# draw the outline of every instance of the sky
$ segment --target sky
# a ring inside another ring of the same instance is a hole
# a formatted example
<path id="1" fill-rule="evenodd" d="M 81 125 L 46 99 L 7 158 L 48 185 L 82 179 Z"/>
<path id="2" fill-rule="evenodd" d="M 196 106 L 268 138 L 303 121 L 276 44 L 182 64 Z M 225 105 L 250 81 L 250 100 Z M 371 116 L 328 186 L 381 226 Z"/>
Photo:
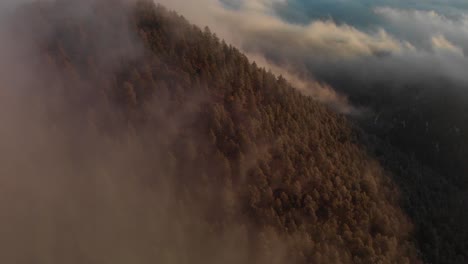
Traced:
<path id="1" fill-rule="evenodd" d="M 375 82 L 384 81 L 391 78 L 399 86 L 404 86 L 409 83 L 431 82 L 431 79 L 444 79 L 461 87 L 468 86 L 468 76 L 465 72 L 468 67 L 468 1 L 462 0 L 294 0 L 201 0 L 197 1 L 175 0 L 156 0 L 166 6 L 177 11 L 193 22 L 201 26 L 207 25 L 222 38 L 257 58 L 261 57 L 276 68 L 280 67 L 290 75 L 309 80 L 313 79 L 326 80 L 335 75 L 349 76 L 367 82 Z"/>
<path id="2" fill-rule="evenodd" d="M 468 86 L 468 75 L 464 73 L 468 65 L 468 1 L 464 0 L 196 0 L 155 0 L 187 17 L 190 21 L 202 27 L 208 26 L 223 39 L 239 48 L 262 65 L 272 69 L 276 73 L 291 77 L 295 86 L 304 87 L 311 86 L 310 91 L 323 101 L 330 101 L 330 87 L 319 82 L 328 80 L 335 75 L 353 75 L 356 79 L 379 81 L 391 78 L 403 85 L 433 78 L 445 79 L 460 86 Z M 8 11 L 10 6 L 31 0 L 5 0 L 0 2 L 0 15 Z M 337 100 L 339 104 L 343 104 L 342 96 L 331 96 Z M 349 106 L 343 106 L 344 112 L 349 112 Z M 323 99 L 321 94 L 328 94 Z M 313 84 L 303 85 L 309 82 Z"/>
<path id="3" fill-rule="evenodd" d="M 376 55 L 388 54 L 393 55 L 424 53 L 428 55 L 454 55 L 465 56 L 468 50 L 468 2 L 455 0 L 434 0 L 426 1 L 420 0 L 398 1 L 379 0 L 375 1 L 363 0 L 329 0 L 325 1 L 313 0 L 220 0 L 224 4 L 219 8 L 237 17 L 237 23 L 232 22 L 228 27 L 232 32 L 242 27 L 249 28 L 244 30 L 244 46 L 252 48 L 256 46 L 265 49 L 269 47 L 266 43 L 262 43 L 260 38 L 265 39 L 269 42 L 276 39 L 270 46 L 279 44 L 286 50 L 285 46 L 300 46 L 302 55 L 309 53 L 315 53 L 317 57 L 324 56 L 328 59 L 345 59 L 361 57 L 372 57 Z M 248 36 L 248 31 L 256 36 Z"/>

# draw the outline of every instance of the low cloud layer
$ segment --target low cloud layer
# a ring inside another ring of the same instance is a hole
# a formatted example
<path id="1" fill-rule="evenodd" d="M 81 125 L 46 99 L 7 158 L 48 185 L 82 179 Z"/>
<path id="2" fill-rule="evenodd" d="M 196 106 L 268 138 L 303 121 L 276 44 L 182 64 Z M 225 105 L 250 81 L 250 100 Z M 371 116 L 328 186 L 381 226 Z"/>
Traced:
<path id="1" fill-rule="evenodd" d="M 306 63 L 312 59 L 325 60 L 350 59 L 365 56 L 393 53 L 399 53 L 412 48 L 409 43 L 401 42 L 393 38 L 383 30 L 379 29 L 369 33 L 362 32 L 350 25 L 339 25 L 331 20 L 323 21 L 314 21 L 306 25 L 292 24 L 278 17 L 275 11 L 276 5 L 285 5 L 286 1 L 272 0 L 234 1 L 203 0 L 195 2 L 162 0 L 157 2 L 177 11 L 199 26 L 208 26 L 222 38 L 240 48 L 263 66 L 285 76 L 307 94 L 313 94 L 320 101 L 330 104 L 340 111 L 345 113 L 356 112 L 346 101 L 345 96 L 339 95 L 328 86 L 327 88 L 315 81 L 313 75 L 309 74 L 304 76 Z"/>
<path id="2" fill-rule="evenodd" d="M 352 58 L 356 56 L 368 56 L 381 53 L 399 52 L 410 47 L 408 43 L 395 39 L 381 28 L 371 32 L 363 32 L 350 25 L 334 23 L 332 19 L 326 20 L 316 20 L 304 25 L 290 23 L 282 19 L 275 12 L 275 5 L 283 1 L 260 0 L 236 2 L 236 8 L 231 8 L 227 5 L 216 0 L 202 0 L 203 4 L 199 3 L 194 4 L 163 0 L 159 2 L 180 12 L 199 25 L 207 25 L 211 27 L 224 38 L 236 45 L 251 48 L 268 44 L 266 43 L 255 44 L 262 41 L 271 43 L 271 45 L 282 45 L 282 51 L 296 51 L 299 55 L 309 51 L 313 52 L 318 56 L 342 58 Z"/>
<path id="3" fill-rule="evenodd" d="M 465 52 L 468 51 L 468 18 L 466 14 L 458 17 L 452 18 L 447 17 L 435 11 L 405 10 L 385 7 L 383 8 L 378 8 L 374 11 L 383 18 L 387 22 L 386 27 L 401 38 L 407 39 L 420 48 L 430 48 L 434 38 L 442 39 L 443 37 L 445 43 L 450 43 L 451 46 L 461 49 Z"/>
<path id="4" fill-rule="evenodd" d="M 360 1 L 351 3 L 339 1 L 326 4 L 313 2 L 286 0 L 255 0 L 251 1 L 231 0 L 174 1 L 162 0 L 157 1 L 179 12 L 200 26 L 208 26 L 221 37 L 241 48 L 246 52 L 269 63 L 271 68 L 283 68 L 297 77 L 307 75 L 306 80 L 321 79 L 325 76 L 342 75 L 354 76 L 363 81 L 369 80 L 376 82 L 386 80 L 390 76 L 402 84 L 427 81 L 432 78 L 443 78 L 461 85 L 468 82 L 462 69 L 467 68 L 468 62 L 465 56 L 468 48 L 468 20 L 463 8 L 468 8 L 464 2 L 454 1 L 414 1 L 401 3 L 382 1 L 372 2 Z M 356 9 L 350 9 L 350 16 L 365 18 L 360 22 L 347 19 L 345 14 L 336 10 L 351 4 Z M 313 11 L 313 6 L 324 12 L 328 16 L 318 16 Z M 349 108 L 348 104 L 341 108 Z"/>

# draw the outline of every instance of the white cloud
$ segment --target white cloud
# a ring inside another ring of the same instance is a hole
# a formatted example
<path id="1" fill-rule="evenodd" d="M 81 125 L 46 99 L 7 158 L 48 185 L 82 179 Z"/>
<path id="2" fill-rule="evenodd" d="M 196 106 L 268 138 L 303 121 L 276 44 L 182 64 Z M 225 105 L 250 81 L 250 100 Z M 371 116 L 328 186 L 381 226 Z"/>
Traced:
<path id="1" fill-rule="evenodd" d="M 449 41 L 442 35 L 436 35 L 431 38 L 432 45 L 434 50 L 437 52 L 437 51 L 448 52 L 454 53 L 459 55 L 463 55 L 463 50 L 460 48 L 456 46 Z"/>
<path id="2" fill-rule="evenodd" d="M 442 45 L 441 41 L 450 43 L 451 49 L 456 50 L 460 49 L 466 54 L 468 51 L 468 15 L 461 15 L 454 18 L 450 18 L 433 11 L 407 10 L 403 10 L 386 7 L 376 8 L 375 12 L 385 19 L 388 27 L 400 37 L 406 39 L 415 45 L 427 49 L 434 48 L 434 41 Z"/>
<path id="3" fill-rule="evenodd" d="M 375 54 L 400 52 L 411 47 L 408 43 L 398 41 L 382 29 L 371 32 L 364 32 L 348 25 L 338 25 L 332 21 L 314 21 L 307 25 L 302 25 L 289 23 L 276 16 L 273 9 L 274 4 L 285 2 L 282 0 L 244 0 L 240 2 L 239 8 L 233 9 L 227 9 L 218 0 L 200 0 L 196 2 L 180 0 L 161 0 L 163 4 L 180 12 L 191 20 L 202 26 L 207 25 L 230 42 L 238 46 L 261 49 L 263 45 L 288 45 L 290 51 L 301 53 L 314 51 L 315 55 L 333 58 L 350 58 L 358 56 L 370 56 Z"/>

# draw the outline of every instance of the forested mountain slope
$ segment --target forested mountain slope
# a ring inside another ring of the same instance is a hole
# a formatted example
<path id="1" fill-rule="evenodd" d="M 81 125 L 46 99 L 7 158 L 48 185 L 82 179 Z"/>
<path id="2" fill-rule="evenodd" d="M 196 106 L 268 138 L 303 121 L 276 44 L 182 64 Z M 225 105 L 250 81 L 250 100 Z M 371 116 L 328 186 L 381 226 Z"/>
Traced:
<path id="1" fill-rule="evenodd" d="M 22 8 L 11 24 L 16 38 L 34 44 L 27 48 L 34 56 L 27 59 L 41 77 L 34 81 L 34 89 L 28 92 L 26 114 L 41 113 L 41 125 L 47 136 L 38 139 L 44 141 L 31 151 L 32 163 L 15 173 L 45 175 L 48 180 L 71 181 L 63 184 L 74 191 L 59 197 L 67 202 L 49 205 L 43 196 L 35 197 L 56 217 L 42 218 L 34 213 L 26 219 L 43 219 L 45 224 L 31 224 L 20 215 L 8 221 L 10 242 L 1 241 L 1 245 L 8 249 L 4 259 L 21 263 L 82 263 L 113 263 L 136 260 L 140 263 L 336 263 L 418 263 L 421 257 L 413 237 L 413 226 L 401 208 L 401 195 L 390 173 L 382 168 L 361 143 L 361 136 L 345 116 L 337 114 L 291 87 L 286 80 L 258 67 L 237 49 L 226 44 L 207 29 L 201 30 L 173 12 L 147 1 L 129 4 L 111 0 L 82 2 L 64 1 L 35 3 Z M 13 165 L 22 166 L 25 160 L 10 158 L 10 165 L 0 169 L 3 174 L 11 174 Z M 36 238 L 23 242 L 27 235 L 15 235 L 15 229 L 37 234 Z M 105 202 L 110 182 L 117 199 Z M 57 171 L 47 172 L 57 157 L 63 162 Z M 137 188 L 131 190 L 118 186 L 128 178 Z M 53 144 L 55 156 L 36 156 L 39 151 L 50 150 Z M 47 244 L 42 236 L 44 225 L 48 227 Z M 25 144 L 36 139 L 25 137 Z M 25 194 L 32 191 L 25 187 Z"/>

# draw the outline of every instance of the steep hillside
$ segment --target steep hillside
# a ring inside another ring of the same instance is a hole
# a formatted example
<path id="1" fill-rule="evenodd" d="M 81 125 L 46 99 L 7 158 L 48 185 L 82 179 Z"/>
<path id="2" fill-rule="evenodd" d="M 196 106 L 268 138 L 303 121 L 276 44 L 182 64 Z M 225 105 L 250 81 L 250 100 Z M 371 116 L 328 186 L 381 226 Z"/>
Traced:
<path id="1" fill-rule="evenodd" d="M 0 169 L 3 175 L 18 175 L 17 179 L 51 182 L 58 194 L 50 198 L 48 193 L 27 184 L 15 185 L 3 178 L 1 182 L 16 190 L 8 194 L 22 202 L 21 194 L 35 194 L 16 207 L 30 212 L 26 215 L 19 213 L 1 220 L 2 226 L 8 226 L 7 240 L 0 243 L 6 250 L 5 261 L 20 263 L 113 263 L 137 260 L 141 263 L 255 263 L 418 263 L 419 256 L 412 237 L 412 225 L 400 208 L 400 194 L 390 175 L 364 150 L 357 132 L 344 116 L 337 114 L 295 90 L 284 78 L 278 77 L 259 67 L 235 48 L 226 44 L 207 29 L 202 30 L 192 25 L 179 15 L 146 1 L 131 4 L 110 1 L 64 1 L 36 3 L 23 7 L 13 20 L 11 34 L 28 45 L 21 46 L 16 59 L 27 59 L 31 72 L 24 72 L 22 77 L 2 75 L 6 88 L 15 88 L 25 76 L 35 81 L 9 99 L 21 104 L 20 122 L 8 121 L 9 129 L 6 134 L 18 142 L 21 136 L 26 154 L 8 156 L 8 165 Z M 2 110 L 18 109 L 2 98 Z M 2 143 L 15 153 L 16 148 L 7 137 Z M 0 209 L 11 210 L 12 205 L 2 201 Z M 127 180 L 136 188 L 127 189 Z M 105 200 L 109 192 L 114 199 Z M 26 240 L 30 234 L 36 234 L 33 239 Z M 44 135 L 36 133 L 39 126 Z"/>

